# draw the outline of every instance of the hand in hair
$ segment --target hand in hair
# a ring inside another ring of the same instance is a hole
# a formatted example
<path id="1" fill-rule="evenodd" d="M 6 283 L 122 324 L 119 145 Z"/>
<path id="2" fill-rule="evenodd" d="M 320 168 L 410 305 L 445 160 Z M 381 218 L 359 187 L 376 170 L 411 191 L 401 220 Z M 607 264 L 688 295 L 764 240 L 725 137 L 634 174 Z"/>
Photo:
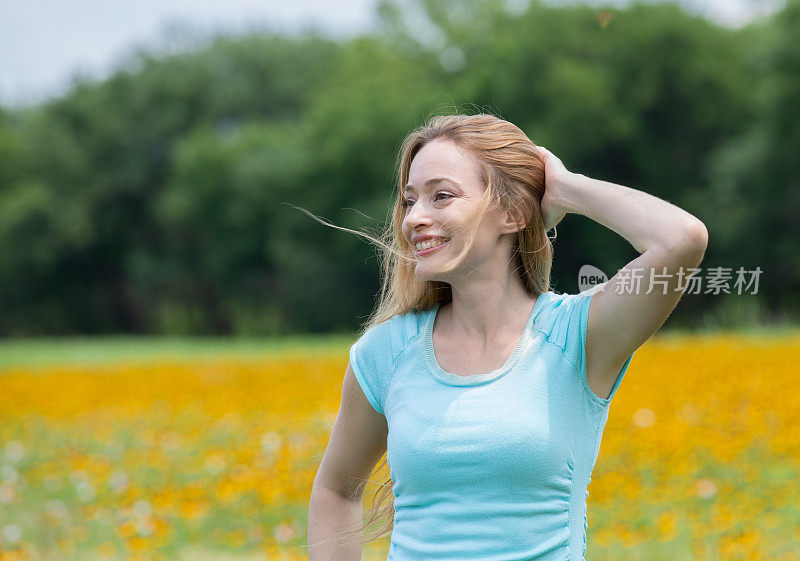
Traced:
<path id="1" fill-rule="evenodd" d="M 561 196 L 564 184 L 571 172 L 569 172 L 558 157 L 542 146 L 535 146 L 544 163 L 545 189 L 541 204 L 541 210 L 546 231 L 548 231 L 557 225 L 563 218 L 567 212 Z"/>

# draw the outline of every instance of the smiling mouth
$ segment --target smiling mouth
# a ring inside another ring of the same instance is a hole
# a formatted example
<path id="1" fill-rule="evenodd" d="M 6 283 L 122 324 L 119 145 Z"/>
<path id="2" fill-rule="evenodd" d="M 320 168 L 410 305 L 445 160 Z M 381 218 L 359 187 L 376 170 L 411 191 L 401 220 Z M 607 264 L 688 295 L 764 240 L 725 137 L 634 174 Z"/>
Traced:
<path id="1" fill-rule="evenodd" d="M 442 242 L 436 244 L 436 245 L 418 250 L 415 249 L 414 254 L 415 256 L 419 256 L 426 255 L 433 252 L 447 244 L 451 240 L 447 239 Z"/>

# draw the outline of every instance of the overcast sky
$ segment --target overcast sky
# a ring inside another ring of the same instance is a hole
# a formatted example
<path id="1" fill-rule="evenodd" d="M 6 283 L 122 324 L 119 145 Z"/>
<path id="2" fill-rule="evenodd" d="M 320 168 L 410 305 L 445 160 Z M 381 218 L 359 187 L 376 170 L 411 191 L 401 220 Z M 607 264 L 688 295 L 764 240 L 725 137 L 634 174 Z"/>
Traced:
<path id="1" fill-rule="evenodd" d="M 78 72 L 100 78 L 108 75 L 120 60 L 136 46 L 146 47 L 162 39 L 180 22 L 200 30 L 226 30 L 235 33 L 257 25 L 294 32 L 305 25 L 314 25 L 332 35 L 345 36 L 368 30 L 373 25 L 375 0 L 339 0 L 329 3 L 311 0 L 94 0 L 0 0 L 0 104 L 9 105 L 32 103 L 63 93 L 69 86 L 71 77 Z M 740 26 L 753 18 L 769 13 L 782 4 L 782 0 L 682 0 L 687 7 L 725 25 Z M 604 4 L 623 5 L 626 0 L 609 0 Z M 516 7 L 528 0 L 505 0 Z M 547 4 L 559 4 L 559 0 L 550 0 Z M 597 1 L 583 2 L 596 5 Z"/>

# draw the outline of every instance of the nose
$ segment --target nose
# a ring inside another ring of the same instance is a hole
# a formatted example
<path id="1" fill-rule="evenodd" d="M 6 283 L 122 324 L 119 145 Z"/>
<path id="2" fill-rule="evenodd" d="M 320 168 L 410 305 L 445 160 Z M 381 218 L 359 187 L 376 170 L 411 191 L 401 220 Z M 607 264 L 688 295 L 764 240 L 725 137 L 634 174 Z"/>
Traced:
<path id="1" fill-rule="evenodd" d="M 422 226 L 428 225 L 432 222 L 428 211 L 421 201 L 417 201 L 406 210 L 404 221 L 407 228 L 412 231 Z"/>

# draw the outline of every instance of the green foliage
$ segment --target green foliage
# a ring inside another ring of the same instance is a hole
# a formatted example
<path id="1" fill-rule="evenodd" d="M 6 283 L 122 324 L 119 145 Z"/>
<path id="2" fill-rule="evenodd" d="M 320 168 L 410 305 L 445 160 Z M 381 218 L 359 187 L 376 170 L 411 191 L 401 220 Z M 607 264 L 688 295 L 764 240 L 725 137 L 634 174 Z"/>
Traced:
<path id="1" fill-rule="evenodd" d="M 433 113 L 485 110 L 517 123 L 535 141 L 558 153 L 569 169 L 650 192 L 698 215 L 710 228 L 710 246 L 702 267 L 762 267 L 758 318 L 780 309 L 783 317 L 796 317 L 800 262 L 796 250 L 800 204 L 800 49 L 795 38 L 800 18 L 800 2 L 792 0 L 774 17 L 737 30 L 720 27 L 671 3 L 633 4 L 627 7 L 551 6 L 535 0 L 523 11 L 501 0 L 382 0 L 376 32 L 338 41 L 312 33 L 290 37 L 269 33 L 217 38 L 178 54 L 140 53 L 103 83 L 79 82 L 65 97 L 28 109 L 0 109 L 0 336 L 109 332 L 260 335 L 353 328 L 368 312 L 379 286 L 377 252 L 360 237 L 324 227 L 292 204 L 343 227 L 377 230 L 387 218 L 397 186 L 397 152 L 403 136 Z M 636 255 L 623 238 L 588 220 L 567 217 L 556 245 L 555 287 L 571 291 L 578 268 L 588 261 L 611 274 Z M 679 324 L 690 325 L 701 312 L 722 304 L 709 295 L 698 295 L 699 310 L 683 307 L 674 314 Z"/>

